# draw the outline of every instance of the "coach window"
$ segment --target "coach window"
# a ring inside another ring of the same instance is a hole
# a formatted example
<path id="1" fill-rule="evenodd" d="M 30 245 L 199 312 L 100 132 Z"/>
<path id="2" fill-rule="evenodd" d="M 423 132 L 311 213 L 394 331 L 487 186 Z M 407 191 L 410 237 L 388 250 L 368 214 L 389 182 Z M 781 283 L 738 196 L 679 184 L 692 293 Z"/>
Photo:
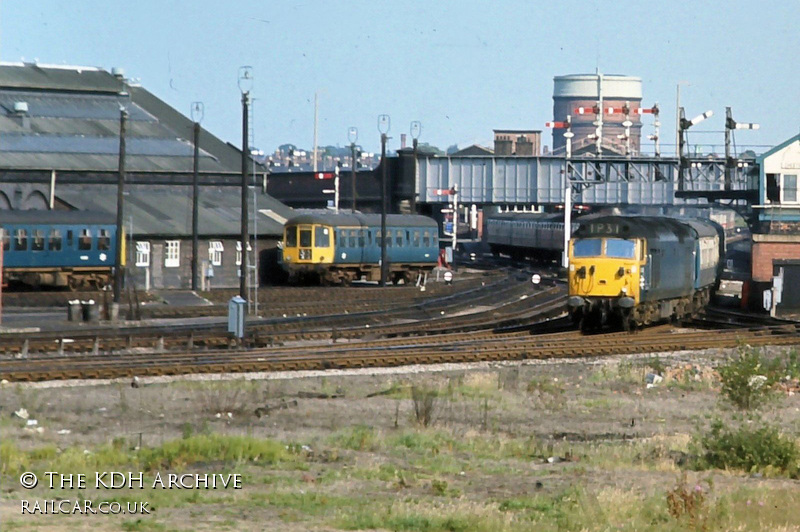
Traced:
<path id="1" fill-rule="evenodd" d="M 367 242 L 368 246 L 372 246 L 373 240 L 372 232 L 371 230 L 367 230 Z"/>
<path id="2" fill-rule="evenodd" d="M 62 238 L 61 231 L 54 228 L 50 230 L 49 239 L 49 251 L 60 251 L 62 248 Z"/>
<path id="3" fill-rule="evenodd" d="M 426 247 L 430 247 L 430 236 L 429 231 L 424 231 L 423 236 L 423 246 Z"/>
<path id="4" fill-rule="evenodd" d="M 376 231 L 376 233 L 375 242 L 376 246 L 382 246 L 382 232 L 380 231 Z"/>
<path id="5" fill-rule="evenodd" d="M 419 231 L 414 231 L 413 236 L 413 246 L 418 248 L 420 245 L 420 235 Z"/>
<path id="6" fill-rule="evenodd" d="M 81 230 L 81 235 L 78 241 L 78 250 L 91 250 L 92 239 L 91 230 L 87 228 Z"/>
<path id="7" fill-rule="evenodd" d="M 44 250 L 45 242 L 44 231 L 40 229 L 35 229 L 32 233 L 32 251 L 40 251 Z"/>
<path id="8" fill-rule="evenodd" d="M 356 230 L 350 230 L 349 233 L 349 247 L 354 248 L 356 248 L 356 239 L 357 237 Z"/>
<path id="9" fill-rule="evenodd" d="M 165 260 L 164 267 L 179 267 L 180 263 L 180 241 L 178 240 L 165 241 L 166 246 L 165 253 Z"/>
<path id="10" fill-rule="evenodd" d="M 2 236 L 2 243 L 3 249 L 4 251 L 8 251 L 10 247 L 10 235 L 6 229 L 4 229 L 0 228 L 0 236 Z"/>
<path id="11" fill-rule="evenodd" d="M 315 228 L 315 247 L 330 247 L 330 228 L 326 227 L 319 226 Z"/>
<path id="12" fill-rule="evenodd" d="M 14 250 L 27 250 L 27 231 L 24 229 L 17 229 L 15 233 L 15 241 Z"/>
<path id="13" fill-rule="evenodd" d="M 364 248 L 365 246 L 365 232 L 362 228 L 362 230 L 358 230 L 358 240 L 359 248 Z"/>
<path id="14" fill-rule="evenodd" d="M 67 247 L 71 249 L 73 247 L 74 243 L 74 235 L 72 230 L 68 230 L 67 233 Z"/>
<path id="15" fill-rule="evenodd" d="M 136 254 L 135 265 L 138 267 L 146 267 L 150 265 L 150 253 L 151 249 L 150 242 L 136 242 Z"/>
<path id="16" fill-rule="evenodd" d="M 98 245 L 97 250 L 110 250 L 110 234 L 109 230 L 105 229 L 100 229 L 98 239 Z"/>
<path id="17" fill-rule="evenodd" d="M 223 243 L 220 241 L 209 241 L 209 261 L 212 266 L 221 266 L 222 264 Z"/>
<path id="18" fill-rule="evenodd" d="M 395 243 L 397 247 L 401 247 L 403 244 L 403 231 L 399 230 L 398 230 L 396 234 L 396 236 Z"/>

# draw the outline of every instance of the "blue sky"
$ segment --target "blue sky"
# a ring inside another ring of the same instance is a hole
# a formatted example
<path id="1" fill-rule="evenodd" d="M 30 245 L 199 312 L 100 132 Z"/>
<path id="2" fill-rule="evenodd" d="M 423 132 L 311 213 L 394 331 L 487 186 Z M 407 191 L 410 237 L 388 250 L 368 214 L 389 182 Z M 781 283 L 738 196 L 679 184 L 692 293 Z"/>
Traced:
<path id="1" fill-rule="evenodd" d="M 309 148 L 313 140 L 314 93 L 319 93 L 319 145 L 346 145 L 349 126 L 359 128 L 359 142 L 368 150 L 379 151 L 378 114 L 391 115 L 390 149 L 396 148 L 414 119 L 423 122 L 420 140 L 442 147 L 492 143 L 492 129 L 541 129 L 552 116 L 553 76 L 600 71 L 641 77 L 645 106 L 658 102 L 662 111 L 662 140 L 674 144 L 676 85 L 681 80 L 681 101 L 690 117 L 712 108 L 716 115 L 692 130 L 690 142 L 716 146 L 722 151 L 725 107 L 730 106 L 738 122 L 760 122 L 761 130 L 737 132 L 736 145 L 775 145 L 800 132 L 800 74 L 795 63 L 800 44 L 800 2 L 793 0 L 769 2 L 603 1 L 544 2 L 531 0 L 464 1 L 302 0 L 298 1 L 78 0 L 0 0 L 0 60 L 121 68 L 157 96 L 188 116 L 192 100 L 205 102 L 204 127 L 225 141 L 241 146 L 241 119 L 238 68 L 244 64 L 254 67 L 255 145 L 269 152 L 285 141 Z M 652 132 L 650 118 L 644 118 L 644 134 Z M 543 144 L 551 144 L 548 131 Z"/>

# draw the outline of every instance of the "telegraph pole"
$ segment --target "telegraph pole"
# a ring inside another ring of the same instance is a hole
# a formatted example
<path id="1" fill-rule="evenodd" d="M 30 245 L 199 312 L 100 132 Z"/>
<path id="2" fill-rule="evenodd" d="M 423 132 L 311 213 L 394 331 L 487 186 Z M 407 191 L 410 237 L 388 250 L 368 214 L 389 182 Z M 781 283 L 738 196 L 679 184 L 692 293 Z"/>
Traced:
<path id="1" fill-rule="evenodd" d="M 386 228 L 387 206 L 387 172 L 386 149 L 387 135 L 390 129 L 390 118 L 388 114 L 383 114 L 378 117 L 378 128 L 381 135 L 381 156 L 382 178 L 381 215 L 381 271 L 380 286 L 385 288 L 388 275 L 388 270 L 386 256 L 387 232 Z"/>
<path id="2" fill-rule="evenodd" d="M 118 306 L 122 287 L 123 239 L 123 206 L 124 186 L 126 170 L 125 168 L 126 158 L 126 130 L 128 115 L 127 109 L 121 106 L 120 111 L 119 156 L 117 199 L 116 234 L 116 253 L 113 292 L 113 303 Z"/>
<path id="3" fill-rule="evenodd" d="M 416 213 L 416 204 L 418 169 L 418 141 L 421 131 L 422 126 L 420 121 L 411 121 L 410 131 L 412 138 L 414 173 L 414 181 L 413 185 L 414 189 L 412 195 L 410 209 L 412 213 Z"/>
<path id="4" fill-rule="evenodd" d="M 348 131 L 348 139 L 350 140 L 351 156 L 351 182 L 352 204 L 352 212 L 356 213 L 356 197 L 357 193 L 356 180 L 356 168 L 357 164 L 356 159 L 356 145 L 355 143 L 358 137 L 358 131 L 356 127 L 350 127 Z"/>
<path id="5" fill-rule="evenodd" d="M 248 174 L 249 168 L 248 159 L 249 155 L 248 140 L 249 126 L 248 122 L 250 91 L 253 85 L 252 68 L 247 65 L 239 69 L 239 87 L 242 94 L 242 120 L 243 124 L 242 135 L 242 148 L 241 171 L 242 175 L 241 188 L 241 255 L 240 280 L 240 297 L 247 301 L 247 286 L 248 264 L 247 246 L 249 241 L 248 228 Z"/>
<path id="6" fill-rule="evenodd" d="M 199 246 L 198 223 L 198 206 L 199 184 L 199 150 L 200 122 L 203 118 L 204 108 L 202 102 L 193 102 L 191 108 L 192 119 L 194 123 L 193 134 L 194 153 L 193 166 L 193 189 L 192 212 L 192 236 L 193 240 L 192 255 L 192 290 L 196 292 L 198 283 L 198 266 Z"/>

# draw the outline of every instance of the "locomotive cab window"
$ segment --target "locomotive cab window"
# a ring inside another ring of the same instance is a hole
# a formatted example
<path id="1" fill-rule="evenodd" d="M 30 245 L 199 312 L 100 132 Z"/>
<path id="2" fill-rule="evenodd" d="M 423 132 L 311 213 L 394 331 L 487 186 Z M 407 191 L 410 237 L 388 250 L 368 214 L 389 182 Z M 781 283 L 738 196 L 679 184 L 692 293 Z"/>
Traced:
<path id="1" fill-rule="evenodd" d="M 62 248 L 62 239 L 61 230 L 53 228 L 50 232 L 49 237 L 49 251 L 60 251 Z"/>
<path id="2" fill-rule="evenodd" d="M 105 229 L 100 229 L 99 231 L 97 247 L 98 250 L 110 250 L 110 243 L 111 239 L 109 230 Z"/>
<path id="3" fill-rule="evenodd" d="M 32 251 L 44 251 L 45 242 L 44 231 L 40 229 L 36 229 L 32 231 L 32 245 L 31 247 Z"/>
<path id="4" fill-rule="evenodd" d="M 573 242 L 573 257 L 590 257 L 601 256 L 602 252 L 602 239 L 580 239 Z"/>
<path id="5" fill-rule="evenodd" d="M 330 247 L 330 236 L 331 230 L 327 227 L 317 226 L 315 229 L 315 247 Z"/>
<path id="6" fill-rule="evenodd" d="M 605 255 L 609 257 L 616 258 L 632 259 L 636 258 L 636 242 L 632 240 L 616 239 L 606 239 L 606 251 Z"/>
<path id="7" fill-rule="evenodd" d="M 78 241 L 78 250 L 90 250 L 92 246 L 92 239 L 91 230 L 87 228 L 81 230 L 81 235 Z"/>
<path id="8" fill-rule="evenodd" d="M 17 229 L 15 233 L 14 243 L 14 250 L 27 250 L 27 231 L 24 229 Z"/>
<path id="9" fill-rule="evenodd" d="M 297 247 L 297 227 L 291 226 L 286 229 L 285 240 L 287 248 L 292 248 Z"/>

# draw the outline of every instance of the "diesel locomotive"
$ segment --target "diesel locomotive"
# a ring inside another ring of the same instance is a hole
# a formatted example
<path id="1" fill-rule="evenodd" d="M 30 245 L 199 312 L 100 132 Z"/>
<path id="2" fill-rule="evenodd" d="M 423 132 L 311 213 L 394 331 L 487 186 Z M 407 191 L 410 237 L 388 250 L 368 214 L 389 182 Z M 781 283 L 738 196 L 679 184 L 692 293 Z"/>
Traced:
<path id="1" fill-rule="evenodd" d="M 710 220 L 641 216 L 601 216 L 582 222 L 570 241 L 568 282 L 569 286 L 568 310 L 574 322 L 584 331 L 608 325 L 629 329 L 667 319 L 676 319 L 692 315 L 707 304 L 719 281 L 723 265 L 725 238 L 722 226 Z"/>
<path id="2" fill-rule="evenodd" d="M 381 217 L 377 214 L 320 213 L 316 214 L 300 214 L 285 223 L 282 257 L 283 268 L 288 272 L 290 282 L 306 279 L 318 280 L 324 284 L 349 284 L 355 280 L 377 281 L 381 277 Z M 439 256 L 438 223 L 430 218 L 418 215 L 386 215 L 386 252 L 389 280 L 397 284 L 402 280 L 406 283 L 414 282 L 419 275 L 430 271 L 437 265 Z"/>
<path id="3" fill-rule="evenodd" d="M 0 231 L 3 249 L 3 283 L 16 282 L 35 287 L 67 287 L 71 289 L 102 288 L 110 283 L 115 262 L 117 245 L 115 215 L 82 211 L 16 211 L 2 210 L 0 214 Z M 123 262 L 125 255 L 123 246 Z"/>

